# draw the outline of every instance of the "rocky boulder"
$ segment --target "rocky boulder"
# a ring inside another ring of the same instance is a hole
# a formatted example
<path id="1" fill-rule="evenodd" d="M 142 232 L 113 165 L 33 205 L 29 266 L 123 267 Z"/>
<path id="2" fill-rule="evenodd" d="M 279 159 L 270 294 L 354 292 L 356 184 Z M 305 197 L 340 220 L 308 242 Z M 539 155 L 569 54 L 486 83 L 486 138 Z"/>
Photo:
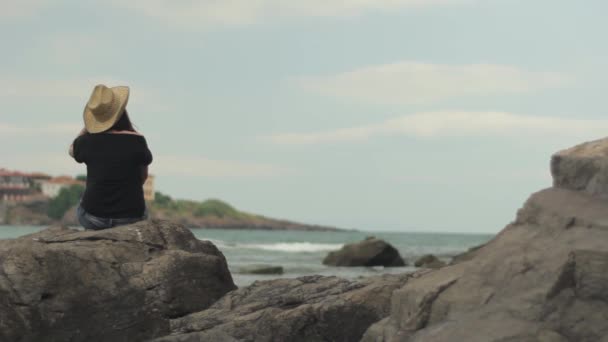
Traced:
<path id="1" fill-rule="evenodd" d="M 247 287 L 229 293 L 207 310 L 171 321 L 172 335 L 154 341 L 158 342 L 239 341 L 243 342 L 282 341 L 298 342 L 321 341 L 351 342 L 359 340 L 369 325 L 387 316 L 389 311 L 391 293 L 405 283 L 410 278 L 418 275 L 386 275 L 367 278 L 357 281 L 350 281 L 335 277 L 310 276 L 293 279 L 281 279 L 265 281 L 258 281 Z"/>
<path id="2" fill-rule="evenodd" d="M 99 231 L 80 231 L 59 227 L 52 228 L 13 240 L 0 240 L 0 341 L 139 341 L 168 334 L 170 319 L 183 316 L 206 308 L 235 287 L 223 255 L 212 243 L 196 239 L 188 229 L 165 222 L 141 222 L 136 224 Z"/>
<path id="3" fill-rule="evenodd" d="M 414 264 L 416 267 L 429 268 L 430 268 L 434 269 L 443 267 L 447 264 L 446 263 L 442 261 L 434 255 L 430 254 L 427 254 L 417 259 Z"/>
<path id="4" fill-rule="evenodd" d="M 0 206 L 5 210 L 0 209 L 0 222 L 10 225 L 27 225 L 38 226 L 49 225 L 53 223 L 53 220 L 47 215 L 48 207 L 48 201 L 44 200 L 34 200 L 34 201 L 11 203 L 3 202 Z"/>
<path id="5" fill-rule="evenodd" d="M 584 192 L 597 197 L 608 198 L 608 143 L 603 139 L 582 144 L 559 152 L 553 155 L 551 162 L 551 172 L 553 176 L 554 187 Z"/>
<path id="6" fill-rule="evenodd" d="M 340 250 L 331 252 L 323 259 L 323 264 L 331 266 L 383 266 L 392 267 L 405 266 L 406 264 L 398 252 L 393 246 L 382 240 L 374 237 L 369 237 L 363 241 L 345 245 Z"/>
<path id="7" fill-rule="evenodd" d="M 605 167 L 608 163 L 608 138 L 579 146 L 556 154 L 551 163 L 554 177 L 554 187 L 533 194 L 519 211 L 515 221 L 502 230 L 493 240 L 476 250 L 471 258 L 411 280 L 393 294 L 391 315 L 370 327 L 361 341 L 368 342 L 446 342 L 451 341 L 486 342 L 568 342 L 608 342 L 608 202 L 604 192 L 608 187 Z"/>
<path id="8" fill-rule="evenodd" d="M 68 209 L 64 215 L 61 220 L 61 224 L 65 226 L 71 226 L 76 227 L 80 226 L 80 224 L 77 218 L 77 209 L 78 205 L 76 205 Z"/>

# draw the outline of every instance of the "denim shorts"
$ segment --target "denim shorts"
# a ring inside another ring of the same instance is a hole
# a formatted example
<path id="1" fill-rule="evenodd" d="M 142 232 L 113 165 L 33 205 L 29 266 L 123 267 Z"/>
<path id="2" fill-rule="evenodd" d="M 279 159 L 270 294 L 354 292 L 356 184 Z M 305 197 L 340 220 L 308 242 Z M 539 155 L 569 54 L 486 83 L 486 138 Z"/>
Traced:
<path id="1" fill-rule="evenodd" d="M 132 218 L 119 218 L 115 219 L 111 218 L 101 218 L 88 213 L 84 210 L 80 204 L 79 204 L 77 208 L 77 216 L 78 220 L 82 227 L 89 230 L 99 230 L 116 227 L 116 226 L 125 225 L 141 221 L 147 219 L 148 215 L 147 207 L 142 217 Z"/>

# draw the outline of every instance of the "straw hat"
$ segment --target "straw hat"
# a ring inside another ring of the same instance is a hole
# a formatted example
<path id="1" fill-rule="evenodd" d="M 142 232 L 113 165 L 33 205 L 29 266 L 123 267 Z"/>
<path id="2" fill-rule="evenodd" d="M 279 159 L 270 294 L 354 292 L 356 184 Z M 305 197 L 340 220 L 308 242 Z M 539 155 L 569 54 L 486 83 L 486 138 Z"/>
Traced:
<path id="1" fill-rule="evenodd" d="M 125 86 L 121 86 L 109 88 L 102 84 L 96 85 L 86 106 L 83 114 L 85 126 L 89 133 L 99 133 L 110 129 L 120 118 L 123 113 L 128 101 L 129 95 L 129 87 Z"/>

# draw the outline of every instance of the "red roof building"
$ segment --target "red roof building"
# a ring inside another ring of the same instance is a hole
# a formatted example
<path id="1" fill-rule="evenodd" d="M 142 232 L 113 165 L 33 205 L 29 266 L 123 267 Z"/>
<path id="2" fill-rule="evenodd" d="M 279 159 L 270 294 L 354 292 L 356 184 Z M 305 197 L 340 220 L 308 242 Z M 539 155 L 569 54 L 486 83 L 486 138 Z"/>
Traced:
<path id="1" fill-rule="evenodd" d="M 2 168 L 0 171 L 0 201 L 11 202 L 17 202 L 24 201 L 34 194 L 34 189 L 31 188 L 32 182 L 28 175 L 22 172 L 9 170 Z"/>

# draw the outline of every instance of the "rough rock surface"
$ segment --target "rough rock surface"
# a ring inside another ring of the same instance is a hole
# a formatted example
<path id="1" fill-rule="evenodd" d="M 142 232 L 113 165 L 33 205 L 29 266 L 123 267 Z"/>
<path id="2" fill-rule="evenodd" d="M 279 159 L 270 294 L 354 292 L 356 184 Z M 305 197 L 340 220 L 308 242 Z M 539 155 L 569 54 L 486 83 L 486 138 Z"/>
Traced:
<path id="1" fill-rule="evenodd" d="M 434 255 L 430 254 L 427 254 L 417 259 L 414 264 L 416 267 L 429 268 L 435 269 L 443 267 L 447 264 L 446 263 L 442 261 Z"/>
<path id="2" fill-rule="evenodd" d="M 0 221 L 2 224 L 15 225 L 30 225 L 37 226 L 50 225 L 54 223 L 54 220 L 47 215 L 49 204 L 47 200 L 34 200 L 36 201 L 29 202 L 5 203 L 3 204 L 4 210 L 0 210 Z"/>
<path id="3" fill-rule="evenodd" d="M 367 278 L 357 281 L 350 281 L 335 277 L 310 276 L 293 279 L 281 279 L 256 282 L 249 286 L 229 293 L 207 310 L 171 321 L 171 326 L 174 334 L 154 341 L 160 342 L 231 341 L 259 342 L 282 341 L 299 342 L 322 341 L 350 342 L 359 340 L 368 326 L 388 315 L 391 293 L 415 275 L 388 275 Z"/>
<path id="4" fill-rule="evenodd" d="M 373 237 L 369 237 L 363 241 L 345 245 L 340 250 L 331 252 L 323 259 L 323 264 L 333 266 L 387 266 L 392 267 L 405 266 L 406 264 L 398 252 L 393 246 L 382 240 Z"/>
<path id="5" fill-rule="evenodd" d="M 552 170 L 555 178 L 554 187 L 533 194 L 518 213 L 516 220 L 505 228 L 491 241 L 476 251 L 472 258 L 427 274 L 411 281 L 393 293 L 391 315 L 370 327 L 361 341 L 368 342 L 444 342 L 451 341 L 486 342 L 568 342 L 608 342 L 608 201 L 605 197 L 608 182 L 606 166 L 608 162 L 608 138 L 560 152 L 552 158 Z"/>
<path id="6" fill-rule="evenodd" d="M 554 187 L 586 192 L 596 197 L 608 198 L 608 144 L 606 139 L 602 139 L 578 145 L 574 147 L 556 153 L 552 158 L 551 163 L 551 172 L 553 176 L 554 183 Z"/>
<path id="7" fill-rule="evenodd" d="M 450 264 L 455 264 L 466 261 L 470 260 L 476 256 L 478 252 L 485 244 L 480 244 L 482 245 L 475 246 L 470 248 L 466 251 L 462 253 L 456 255 L 451 258 Z"/>
<path id="8" fill-rule="evenodd" d="M 196 239 L 190 231 L 180 226 L 167 223 L 150 221 L 101 231 L 80 231 L 59 227 L 52 228 L 13 240 L 0 240 L 0 341 L 138 341 L 168 334 L 170 319 L 205 309 L 226 293 L 235 288 L 224 257 L 212 243 Z"/>

